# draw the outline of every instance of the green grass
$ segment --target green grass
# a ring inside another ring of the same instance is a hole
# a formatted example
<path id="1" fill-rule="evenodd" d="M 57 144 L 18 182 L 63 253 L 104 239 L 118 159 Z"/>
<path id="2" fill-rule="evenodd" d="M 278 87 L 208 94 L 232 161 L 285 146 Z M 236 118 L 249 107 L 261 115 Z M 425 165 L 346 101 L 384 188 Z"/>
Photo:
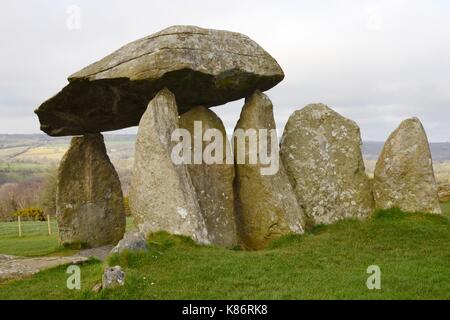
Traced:
<path id="1" fill-rule="evenodd" d="M 51 224 L 52 226 L 52 234 L 50 237 L 48 234 L 47 222 L 30 221 L 22 222 L 22 237 L 19 237 L 18 232 L 18 226 L 17 222 L 0 223 L 0 254 L 32 257 L 36 256 L 55 255 L 69 255 L 74 253 L 75 251 L 64 247 L 59 244 L 57 233 L 57 225 L 54 219 Z M 133 223 L 131 218 L 127 218 L 127 231 L 134 227 Z"/>
<path id="2" fill-rule="evenodd" d="M 48 172 L 49 168 L 51 168 L 51 164 L 38 163 L 20 162 L 0 162 L 0 175 L 4 181 L 11 182 L 18 182 L 38 180 L 43 178 Z"/>
<path id="3" fill-rule="evenodd" d="M 18 223 L 16 222 L 0 223 L 0 254 L 23 256 L 39 256 L 55 254 L 64 254 L 66 250 L 59 244 L 57 237 L 57 226 L 55 221 L 51 222 L 52 228 L 52 235 L 48 236 L 47 226 L 47 222 L 28 221 L 30 222 L 22 222 L 22 237 L 18 237 Z"/>
<path id="4" fill-rule="evenodd" d="M 42 163 L 20 162 L 0 162 L 0 171 L 17 172 L 23 172 L 27 173 L 36 171 L 40 171 L 44 172 L 49 169 L 50 165 L 48 164 Z"/>
<path id="5" fill-rule="evenodd" d="M 330 226 L 319 226 L 302 236 L 294 235 L 286 236 L 274 242 L 268 250 L 250 252 L 195 245 L 190 239 L 168 235 L 163 233 L 155 235 L 149 240 L 150 250 L 145 253 L 127 253 L 109 258 L 110 265 L 121 264 L 127 275 L 125 288 L 94 294 L 90 289 L 100 280 L 104 265 L 99 262 L 91 262 L 82 266 L 82 291 L 69 291 L 65 285 L 67 276 L 63 267 L 43 272 L 32 278 L 0 285 L 0 299 L 306 299 L 450 299 L 450 223 L 447 203 L 444 207 L 447 216 L 403 213 L 397 210 L 381 211 L 368 221 L 345 220 Z M 366 288 L 367 268 L 371 265 L 378 265 L 381 269 L 381 290 L 370 291 Z"/>
<path id="6" fill-rule="evenodd" d="M 441 204 L 441 205 L 443 212 L 444 216 L 448 217 L 449 219 L 450 217 L 450 202 L 445 203 Z"/>

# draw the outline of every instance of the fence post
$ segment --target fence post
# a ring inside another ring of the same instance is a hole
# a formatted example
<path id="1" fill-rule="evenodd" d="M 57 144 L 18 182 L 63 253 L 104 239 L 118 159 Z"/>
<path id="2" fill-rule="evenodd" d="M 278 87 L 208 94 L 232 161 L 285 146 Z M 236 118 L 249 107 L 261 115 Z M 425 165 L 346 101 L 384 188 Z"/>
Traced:
<path id="1" fill-rule="evenodd" d="M 19 214 L 18 219 L 18 225 L 19 233 L 19 237 L 22 237 L 22 233 L 21 222 L 21 218 Z"/>
<path id="2" fill-rule="evenodd" d="M 48 232 L 49 237 L 52 233 L 51 226 L 50 215 L 47 215 Z"/>

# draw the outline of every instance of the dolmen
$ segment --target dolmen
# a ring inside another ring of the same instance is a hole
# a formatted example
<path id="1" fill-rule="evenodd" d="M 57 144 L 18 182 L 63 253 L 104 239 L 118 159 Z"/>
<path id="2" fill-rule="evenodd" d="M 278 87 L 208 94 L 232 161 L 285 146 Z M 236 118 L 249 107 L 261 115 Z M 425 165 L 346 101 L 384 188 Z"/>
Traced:
<path id="1" fill-rule="evenodd" d="M 68 85 L 36 110 L 42 130 L 50 136 L 74 136 L 70 147 L 60 164 L 57 191 L 57 218 L 62 244 L 81 243 L 92 246 L 118 243 L 124 236 L 126 222 L 123 197 L 118 176 L 108 157 L 101 133 L 139 125 L 136 143 L 132 181 L 129 196 L 130 209 L 136 225 L 143 236 L 162 231 L 191 238 L 198 243 L 231 248 L 237 246 L 252 250 L 265 248 L 272 241 L 285 234 L 299 234 L 318 224 L 329 224 L 345 218 L 366 219 L 377 208 L 399 207 L 409 211 L 440 212 L 428 144 L 423 129 L 418 120 L 407 121 L 388 141 L 378 163 L 373 184 L 366 175 L 361 150 L 360 129 L 355 123 L 322 104 L 313 104 L 297 111 L 290 117 L 279 144 L 273 112 L 274 106 L 265 92 L 284 79 L 284 73 L 277 61 L 253 40 L 239 33 L 188 26 L 173 26 L 129 44 L 70 76 Z M 239 120 L 230 139 L 221 120 L 211 108 L 245 98 Z"/>
<path id="2" fill-rule="evenodd" d="M 134 172 L 130 196 L 130 207 L 138 228 L 146 234 L 161 231 L 188 236 L 199 242 L 231 247 L 241 244 L 235 202 L 235 167 L 232 158 L 231 142 L 227 138 L 222 122 L 209 108 L 251 96 L 257 89 L 261 92 L 268 90 L 284 79 L 284 72 L 274 58 L 247 36 L 234 32 L 205 29 L 193 26 L 174 26 L 124 46 L 110 55 L 70 76 L 68 85 L 57 94 L 42 104 L 36 111 L 41 124 L 41 130 L 52 136 L 82 135 L 78 139 L 140 124 L 136 147 Z M 171 149 L 177 145 L 172 142 L 171 136 L 174 130 L 193 130 L 197 122 L 203 123 L 203 130 L 215 129 L 222 134 L 222 139 L 225 144 L 224 153 L 229 152 L 222 162 L 207 164 L 175 164 L 171 156 Z M 66 207 L 71 207 L 64 200 L 58 208 L 58 220 L 68 235 L 77 233 L 79 223 L 66 218 Z M 58 198 L 63 200 L 65 189 L 75 193 L 83 191 L 79 183 L 74 180 L 71 186 L 70 179 L 65 182 L 69 187 L 58 189 Z M 265 231 L 269 239 L 292 230 L 284 226 L 281 230 Z M 91 244 L 91 236 L 87 234 L 71 239 Z M 83 215 L 92 215 L 92 210 L 75 214 L 84 222 Z M 97 206 L 96 199 L 89 198 L 86 203 Z M 96 181 L 92 170 L 89 181 Z M 63 242 L 70 242 L 71 238 L 66 236 Z M 303 231 L 300 225 L 293 230 Z M 75 152 L 71 146 L 67 154 Z M 102 215 L 107 221 L 110 217 Z"/>

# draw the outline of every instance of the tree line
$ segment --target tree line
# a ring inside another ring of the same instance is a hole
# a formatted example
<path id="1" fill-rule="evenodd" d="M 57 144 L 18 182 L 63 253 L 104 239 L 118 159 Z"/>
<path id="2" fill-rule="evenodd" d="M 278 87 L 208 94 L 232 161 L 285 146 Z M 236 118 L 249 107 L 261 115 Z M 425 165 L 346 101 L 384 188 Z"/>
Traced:
<path id="1" fill-rule="evenodd" d="M 52 167 L 46 174 L 42 180 L 35 181 L 13 182 L 4 183 L 0 185 L 0 221 L 11 221 L 15 219 L 18 214 L 27 213 L 32 213 L 38 210 L 42 211 L 42 215 L 48 216 L 46 215 L 54 216 L 56 212 L 56 192 L 57 170 Z"/>

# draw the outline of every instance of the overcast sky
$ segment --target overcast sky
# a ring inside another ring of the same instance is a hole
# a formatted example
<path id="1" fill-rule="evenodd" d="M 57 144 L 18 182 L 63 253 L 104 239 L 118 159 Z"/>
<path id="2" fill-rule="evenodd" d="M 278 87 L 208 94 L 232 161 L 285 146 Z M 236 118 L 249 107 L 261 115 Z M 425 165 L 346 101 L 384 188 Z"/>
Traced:
<path id="1" fill-rule="evenodd" d="M 69 1 L 39 0 L 2 1 L 0 8 L 0 33 L 2 46 L 0 52 L 0 133 L 39 133 L 39 123 L 33 111 L 38 105 L 67 85 L 67 76 L 87 65 L 96 61 L 127 43 L 175 24 L 190 24 L 208 28 L 222 29 L 241 32 L 249 36 L 275 57 L 286 73 L 285 80 L 267 93 L 273 102 L 275 116 L 279 129 L 283 128 L 290 114 L 310 103 L 321 102 L 359 123 L 364 140 L 385 140 L 391 131 L 405 118 L 416 116 L 422 120 L 431 142 L 450 141 L 450 1 L 408 0 L 365 1 L 361 0 L 307 1 L 251 1 L 247 0 L 201 1 L 149 1 L 73 0 Z M 213 109 L 222 117 L 227 128 L 233 128 L 238 118 L 243 102 L 239 101 Z M 69 28 L 72 24 L 73 5 L 80 9 L 80 29 Z M 129 129 L 121 132 L 136 132 Z"/>

